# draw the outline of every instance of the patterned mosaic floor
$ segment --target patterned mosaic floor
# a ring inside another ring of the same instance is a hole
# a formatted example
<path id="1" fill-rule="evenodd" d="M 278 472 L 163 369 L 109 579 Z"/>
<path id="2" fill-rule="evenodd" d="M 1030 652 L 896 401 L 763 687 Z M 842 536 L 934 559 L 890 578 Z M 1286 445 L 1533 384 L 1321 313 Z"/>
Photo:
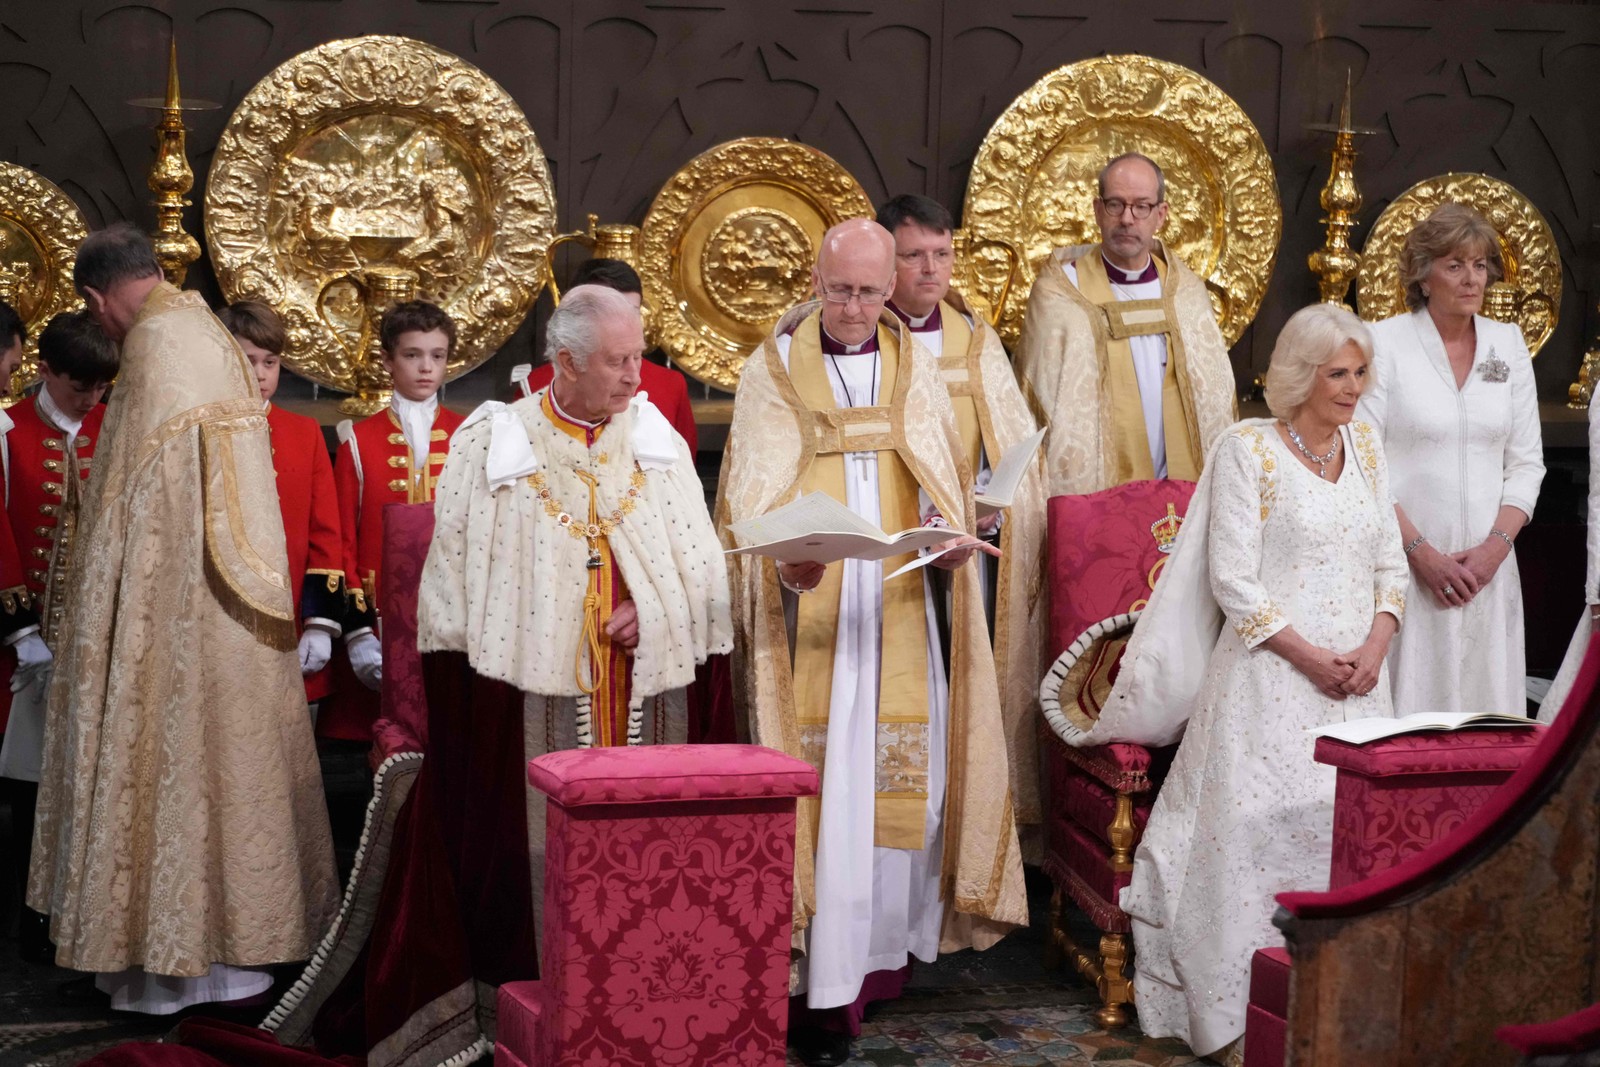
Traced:
<path id="1" fill-rule="evenodd" d="M 1145 1039 L 1134 1027 L 1112 1033 L 1099 1029 L 1092 1018 L 1095 1006 L 1083 988 L 1046 983 L 1026 986 L 973 989 L 940 988 L 916 990 L 865 1024 L 850 1063 L 886 1067 L 951 1067 L 979 1063 L 999 1065 L 1096 1065 L 1100 1067 L 1168 1067 L 1199 1062 L 1180 1041 Z M 790 1064 L 801 1063 L 791 1054 Z"/>

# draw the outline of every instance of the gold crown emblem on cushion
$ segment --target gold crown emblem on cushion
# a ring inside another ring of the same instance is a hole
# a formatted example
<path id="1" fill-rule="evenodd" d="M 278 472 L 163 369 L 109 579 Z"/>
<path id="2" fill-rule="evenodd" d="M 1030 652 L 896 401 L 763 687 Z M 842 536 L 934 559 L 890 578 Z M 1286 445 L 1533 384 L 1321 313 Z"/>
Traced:
<path id="1" fill-rule="evenodd" d="M 1170 554 L 1173 550 L 1174 544 L 1183 522 L 1183 518 L 1177 515 L 1174 504 L 1170 502 L 1166 504 L 1166 514 L 1151 525 L 1150 529 L 1160 552 Z"/>

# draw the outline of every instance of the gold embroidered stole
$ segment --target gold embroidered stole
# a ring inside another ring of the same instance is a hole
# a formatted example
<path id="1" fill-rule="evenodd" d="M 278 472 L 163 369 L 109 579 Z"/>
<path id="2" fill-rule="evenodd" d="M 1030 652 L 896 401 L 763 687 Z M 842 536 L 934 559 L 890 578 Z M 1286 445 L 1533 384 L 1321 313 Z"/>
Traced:
<path id="1" fill-rule="evenodd" d="M 980 464 L 983 439 L 980 405 L 982 394 L 979 352 L 973 351 L 974 332 L 964 315 L 947 302 L 941 300 L 940 309 L 943 341 L 939 365 L 941 375 L 951 399 L 962 444 L 962 453 L 972 477 L 976 477 Z"/>
<path id="2" fill-rule="evenodd" d="M 1155 477 L 1138 383 L 1128 339 L 1135 336 L 1164 335 L 1168 355 L 1162 387 L 1162 406 L 1168 478 L 1198 480 L 1203 456 L 1190 397 L 1185 355 L 1165 263 L 1153 256 L 1162 285 L 1162 296 L 1149 300 L 1118 300 L 1112 289 L 1099 248 L 1075 261 L 1078 289 L 1102 313 L 1105 349 L 1102 355 L 1111 422 L 1109 458 L 1113 485 Z"/>
<path id="3" fill-rule="evenodd" d="M 882 847 L 916 850 L 925 846 L 929 746 L 926 619 L 922 573 L 919 569 L 882 584 L 875 787 L 875 845 Z M 847 452 L 876 452 L 881 526 L 889 533 L 919 525 L 918 484 L 895 446 L 895 422 L 903 416 L 902 403 L 845 409 L 836 406 L 820 342 L 820 318 L 814 314 L 799 325 L 789 350 L 789 376 L 811 419 L 816 443 L 815 459 L 800 477 L 801 492 L 823 491 L 841 502 L 846 502 Z M 825 756 L 844 565 L 829 565 L 819 587 L 799 599 L 793 668 L 795 708 L 805 757 L 821 771 Z M 880 396 L 896 397 L 900 356 L 894 337 L 880 325 L 878 335 L 881 364 Z M 882 561 L 883 573 L 890 573 L 914 557 L 910 552 Z"/>
<path id="4" fill-rule="evenodd" d="M 629 598 L 626 585 L 614 561 L 607 534 L 615 525 L 608 526 L 600 515 L 595 473 L 575 466 L 568 469 L 587 487 L 587 500 L 559 501 L 549 489 L 541 471 L 528 479 L 551 515 L 571 514 L 565 528 L 587 541 L 592 553 L 587 564 L 588 581 L 583 604 L 583 633 L 578 645 L 574 670 L 578 687 L 590 697 L 595 747 L 627 744 L 631 672 L 628 651 L 614 641 L 605 630 L 616 605 Z M 572 422 L 555 410 L 548 388 L 540 400 L 541 410 L 553 425 L 586 449 L 590 448 L 587 428 Z M 593 428 L 596 443 L 609 423 Z M 563 506 L 577 506 L 580 510 L 568 514 Z"/>

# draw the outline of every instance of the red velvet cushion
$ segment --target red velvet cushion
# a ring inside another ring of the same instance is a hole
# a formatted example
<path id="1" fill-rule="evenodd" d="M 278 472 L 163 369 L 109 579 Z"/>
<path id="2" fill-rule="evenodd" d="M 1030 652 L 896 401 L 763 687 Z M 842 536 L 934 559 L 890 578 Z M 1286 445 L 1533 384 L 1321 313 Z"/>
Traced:
<path id="1" fill-rule="evenodd" d="M 1314 752 L 1316 761 L 1369 777 L 1415 774 L 1447 774 L 1468 771 L 1516 771 L 1542 740 L 1547 727 L 1541 723 L 1530 727 L 1474 728 L 1449 732 L 1433 732 L 1403 735 L 1359 746 L 1324 737 L 1317 740 Z"/>
<path id="2" fill-rule="evenodd" d="M 812 796 L 818 792 L 818 774 L 810 764 L 772 749 L 751 745 L 653 745 L 566 750 L 550 753 L 530 762 L 528 772 L 531 784 L 565 807 L 650 803 L 687 800 L 710 800 Z"/>
<path id="3" fill-rule="evenodd" d="M 1048 549 L 1050 582 L 1055 594 L 1051 599 L 1051 655 L 1057 655 L 1094 623 L 1131 610 L 1150 596 L 1152 569 L 1167 556 L 1160 549 L 1170 528 L 1166 520 L 1169 504 L 1177 517 L 1185 514 L 1195 483 L 1178 480 L 1134 482 L 1092 494 L 1052 497 L 1048 503 Z M 1152 527 L 1160 522 L 1159 535 Z"/>
<path id="4" fill-rule="evenodd" d="M 378 762 L 397 751 L 424 751 L 428 743 L 428 714 L 417 642 L 417 607 L 421 576 L 435 524 L 432 504 L 389 504 L 384 509 L 381 583 L 383 666 L 380 719 L 373 725 L 374 758 Z"/>
<path id="5" fill-rule="evenodd" d="M 1247 1008 L 1244 1050 L 1244 1067 L 1283 1067 L 1286 1062 L 1287 1036 L 1286 1018 L 1279 1016 L 1274 1016 L 1252 1003 Z"/>
<path id="6" fill-rule="evenodd" d="M 495 1062 L 498 1067 L 505 1067 L 506 1061 L 501 1059 L 503 1050 L 515 1058 L 509 1062 L 531 1063 L 538 1059 L 536 1041 L 538 1022 L 544 1010 L 542 982 L 538 981 L 505 982 L 498 987 Z"/>
<path id="7" fill-rule="evenodd" d="M 1272 947 L 1258 950 L 1252 955 L 1250 977 L 1249 1002 L 1280 1018 L 1286 1018 L 1288 1011 L 1289 987 L 1291 959 L 1287 950 L 1282 947 Z"/>

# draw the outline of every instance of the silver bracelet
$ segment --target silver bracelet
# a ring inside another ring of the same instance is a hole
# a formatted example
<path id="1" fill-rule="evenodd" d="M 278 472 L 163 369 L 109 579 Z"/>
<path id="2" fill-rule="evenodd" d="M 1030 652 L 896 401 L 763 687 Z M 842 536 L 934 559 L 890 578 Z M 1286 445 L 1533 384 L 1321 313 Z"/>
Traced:
<path id="1" fill-rule="evenodd" d="M 1404 546 L 1404 554 L 1408 557 L 1418 547 L 1427 540 L 1425 535 L 1420 535 Z"/>
<path id="2" fill-rule="evenodd" d="M 1498 537 L 1506 543 L 1509 548 L 1514 548 L 1513 540 L 1503 531 L 1498 529 L 1492 528 L 1489 533 L 1490 536 Z"/>

